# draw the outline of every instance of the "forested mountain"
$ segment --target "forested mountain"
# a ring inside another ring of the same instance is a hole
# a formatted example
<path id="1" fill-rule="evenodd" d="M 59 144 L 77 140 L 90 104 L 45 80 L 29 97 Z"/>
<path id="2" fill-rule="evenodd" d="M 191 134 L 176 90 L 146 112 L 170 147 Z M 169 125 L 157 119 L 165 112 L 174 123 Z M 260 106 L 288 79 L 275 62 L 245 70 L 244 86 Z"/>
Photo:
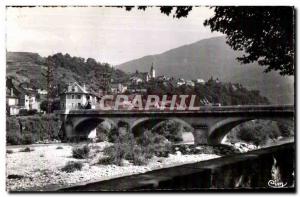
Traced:
<path id="1" fill-rule="evenodd" d="M 242 54 L 233 50 L 225 43 L 225 37 L 215 37 L 208 39 L 202 40 L 195 43 L 172 49 L 160 54 L 147 56 L 118 65 L 117 68 L 121 69 L 126 72 L 134 72 L 138 70 L 142 72 L 149 71 L 152 63 L 154 63 L 154 68 L 156 69 L 157 75 L 166 75 L 176 77 L 181 77 L 187 79 L 191 79 L 202 78 L 207 80 L 212 76 L 226 82 L 239 83 L 248 88 L 254 90 L 259 90 L 262 95 L 267 97 L 273 104 L 289 104 L 294 103 L 294 77 L 282 77 L 276 72 L 264 73 L 263 68 L 254 63 L 255 64 L 242 65 L 235 59 Z"/>

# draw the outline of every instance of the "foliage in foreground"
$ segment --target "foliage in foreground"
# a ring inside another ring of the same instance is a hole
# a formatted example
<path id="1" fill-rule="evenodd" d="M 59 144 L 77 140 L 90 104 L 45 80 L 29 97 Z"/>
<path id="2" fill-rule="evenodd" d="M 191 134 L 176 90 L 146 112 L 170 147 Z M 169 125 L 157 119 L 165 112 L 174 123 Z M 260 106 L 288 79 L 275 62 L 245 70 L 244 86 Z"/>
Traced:
<path id="1" fill-rule="evenodd" d="M 80 162 L 70 161 L 61 169 L 61 171 L 69 173 L 73 172 L 77 170 L 81 170 L 83 166 L 84 165 Z"/>
<path id="2" fill-rule="evenodd" d="M 270 140 L 276 140 L 279 136 L 286 137 L 294 136 L 294 130 L 293 125 L 290 125 L 286 123 L 277 122 L 266 120 L 254 120 L 243 123 L 235 128 L 227 135 L 228 141 L 235 143 L 241 141 L 242 141 L 255 144 L 256 146 L 261 145 L 259 146 L 267 144 Z"/>
<path id="3" fill-rule="evenodd" d="M 58 116 L 54 115 L 35 115 L 33 116 L 24 116 L 16 117 L 14 116 L 6 118 L 6 138 L 7 144 L 14 145 L 26 144 L 30 144 L 45 140 L 50 140 L 59 139 L 59 133 L 61 122 Z"/>
<path id="4" fill-rule="evenodd" d="M 10 154 L 14 153 L 13 150 L 6 150 L 6 153 L 9 154 Z"/>
<path id="5" fill-rule="evenodd" d="M 21 148 L 20 152 L 30 152 L 35 150 L 28 147 L 26 147 L 22 149 Z"/>
<path id="6" fill-rule="evenodd" d="M 73 147 L 72 152 L 72 154 L 73 158 L 80 159 L 84 159 L 88 157 L 90 152 L 90 149 L 88 145 L 84 145 L 80 147 Z"/>
<path id="7" fill-rule="evenodd" d="M 147 129 L 143 134 L 143 135 L 138 138 L 134 138 L 133 134 L 129 132 L 124 132 L 126 133 L 119 132 L 117 136 L 113 145 L 104 149 L 104 154 L 106 157 L 100 159 L 98 163 L 106 165 L 108 164 L 112 164 L 121 166 L 124 165 L 124 160 L 127 160 L 135 165 L 146 165 L 150 159 L 154 156 L 162 156 L 167 157 L 171 147 L 171 146 L 164 136 L 154 133 Z"/>

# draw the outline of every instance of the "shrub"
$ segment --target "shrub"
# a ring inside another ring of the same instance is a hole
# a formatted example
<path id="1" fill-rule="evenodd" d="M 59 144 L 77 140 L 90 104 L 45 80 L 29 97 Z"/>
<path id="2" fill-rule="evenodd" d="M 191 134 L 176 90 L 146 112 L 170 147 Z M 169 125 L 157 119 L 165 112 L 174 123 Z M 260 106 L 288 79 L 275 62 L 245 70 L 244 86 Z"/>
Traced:
<path id="1" fill-rule="evenodd" d="M 97 138 L 96 142 L 99 142 L 108 141 L 108 135 L 105 133 L 101 132 L 97 132 Z"/>
<path id="2" fill-rule="evenodd" d="M 28 147 L 24 147 L 26 148 L 20 150 L 20 152 L 30 152 L 35 150 Z"/>
<path id="3" fill-rule="evenodd" d="M 108 165 L 113 164 L 113 160 L 112 157 L 106 156 L 107 157 L 103 157 L 98 160 L 98 164 L 103 165 Z"/>
<path id="4" fill-rule="evenodd" d="M 142 148 L 139 146 L 135 146 L 133 152 L 133 164 L 136 165 L 140 166 L 141 165 L 145 165 L 147 164 L 147 160 L 145 156 L 142 151 Z"/>
<path id="5" fill-rule="evenodd" d="M 33 136 L 29 134 L 25 134 L 22 139 L 22 144 L 29 145 L 27 144 L 32 144 L 34 141 L 32 137 Z"/>
<path id="6" fill-rule="evenodd" d="M 6 136 L 7 134 L 6 139 L 7 143 L 13 145 L 18 145 L 22 144 L 21 141 L 22 143 L 22 138 L 20 134 L 18 133 L 7 133 Z"/>
<path id="7" fill-rule="evenodd" d="M 155 155 L 158 156 L 162 156 L 167 157 L 169 152 L 171 151 L 171 145 L 165 137 L 159 134 L 153 132 L 149 130 L 145 130 L 147 131 L 144 131 L 142 136 L 138 138 L 138 144 L 141 146 L 143 153 L 147 159 L 149 159 Z"/>
<path id="8" fill-rule="evenodd" d="M 13 150 L 6 150 L 7 155 L 8 154 L 12 154 L 13 152 Z"/>
<path id="9" fill-rule="evenodd" d="M 89 156 L 90 148 L 89 149 L 88 145 L 85 145 L 81 147 L 74 147 L 72 150 L 72 154 L 73 158 L 80 159 L 84 159 L 88 157 Z"/>
<path id="10" fill-rule="evenodd" d="M 276 139 L 278 137 L 282 134 L 279 129 L 276 122 L 272 121 L 258 120 L 252 120 L 254 121 L 249 121 L 242 124 L 233 129 L 227 136 L 227 138 L 229 141 L 234 143 L 242 140 L 243 141 L 248 143 L 252 143 L 256 145 L 262 145 L 266 144 L 268 140 Z"/>
<path id="11" fill-rule="evenodd" d="M 120 136 L 120 134 L 123 134 L 128 133 L 129 126 L 126 122 L 120 121 L 119 121 L 116 129 L 115 127 L 111 129 L 108 133 L 108 140 L 109 142 L 113 142 L 114 143 Z"/>
<path id="12" fill-rule="evenodd" d="M 103 150 L 104 155 L 108 156 L 109 157 L 105 159 L 101 158 L 99 163 L 106 163 L 113 164 L 121 166 L 123 165 L 123 160 L 125 159 L 130 161 L 134 161 L 135 157 L 134 153 L 135 155 L 134 149 L 137 145 L 132 133 L 127 132 L 129 133 L 120 133 L 116 139 L 114 145 L 107 147 Z"/>
<path id="13" fill-rule="evenodd" d="M 161 126 L 157 129 L 159 129 L 159 134 L 163 136 L 169 140 L 169 141 L 174 142 L 181 142 L 183 140 L 182 135 L 183 130 L 184 128 L 180 123 L 170 120 L 163 122 Z"/>
<path id="14" fill-rule="evenodd" d="M 97 140 L 95 141 L 99 142 L 108 141 L 108 139 L 109 129 L 103 128 L 103 124 L 102 123 L 98 125 L 96 129 L 97 133 Z"/>
<path id="15" fill-rule="evenodd" d="M 123 160 L 125 159 L 131 161 L 135 165 L 143 165 L 147 164 L 148 160 L 154 156 L 154 155 L 158 156 L 162 156 L 167 157 L 171 150 L 171 145 L 165 137 L 161 135 L 154 133 L 147 129 L 139 138 L 135 139 L 132 133 L 126 132 L 128 133 L 119 133 L 117 137 L 113 146 L 107 147 L 102 151 L 107 157 L 99 159 L 99 164 L 108 164 L 123 165 Z"/>
<path id="16" fill-rule="evenodd" d="M 55 149 L 63 149 L 63 147 L 61 146 L 59 146 Z"/>
<path id="17" fill-rule="evenodd" d="M 27 115 L 32 115 L 37 114 L 37 110 L 35 109 L 31 109 L 33 110 L 28 110 L 27 113 Z"/>
<path id="18" fill-rule="evenodd" d="M 73 172 L 77 170 L 81 170 L 83 166 L 84 165 L 80 162 L 70 161 L 68 161 L 66 165 L 61 169 L 61 171 L 69 173 Z"/>
<path id="19" fill-rule="evenodd" d="M 19 111 L 19 115 L 22 116 L 27 116 L 28 114 L 28 110 L 24 109 L 20 109 Z"/>
<path id="20" fill-rule="evenodd" d="M 14 145 L 35 143 L 35 142 L 43 140 L 51 140 L 59 138 L 58 134 L 60 129 L 61 121 L 57 115 L 50 114 L 52 115 L 46 115 L 38 116 L 40 115 L 30 116 L 7 117 L 6 122 L 6 137 L 7 143 Z"/>

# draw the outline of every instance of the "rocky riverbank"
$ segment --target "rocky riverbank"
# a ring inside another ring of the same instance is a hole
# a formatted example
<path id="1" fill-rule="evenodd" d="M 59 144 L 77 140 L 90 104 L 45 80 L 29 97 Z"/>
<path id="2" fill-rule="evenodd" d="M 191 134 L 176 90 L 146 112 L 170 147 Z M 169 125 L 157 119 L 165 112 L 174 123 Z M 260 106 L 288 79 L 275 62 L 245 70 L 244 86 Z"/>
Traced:
<path id="1" fill-rule="evenodd" d="M 10 147 L 6 155 L 7 183 L 7 190 L 10 191 L 40 191 L 54 190 L 60 188 L 104 180 L 134 174 L 142 173 L 156 169 L 169 167 L 211 159 L 221 156 L 213 153 L 200 153 L 204 149 L 200 147 L 197 153 L 182 154 L 183 151 L 177 147 L 174 153 L 165 158 L 161 157 L 153 157 L 146 166 L 135 166 L 128 162 L 124 162 L 124 166 L 108 165 L 96 164 L 100 157 L 103 157 L 103 149 L 111 144 L 106 142 L 102 142 L 100 143 L 90 144 L 91 150 L 90 157 L 87 159 L 76 159 L 72 158 L 72 144 L 39 146 L 31 148 L 31 152 L 21 152 L 25 150 L 19 147 L 15 148 Z M 82 169 L 71 173 L 63 172 L 62 169 L 68 161 L 80 161 L 83 165 Z"/>

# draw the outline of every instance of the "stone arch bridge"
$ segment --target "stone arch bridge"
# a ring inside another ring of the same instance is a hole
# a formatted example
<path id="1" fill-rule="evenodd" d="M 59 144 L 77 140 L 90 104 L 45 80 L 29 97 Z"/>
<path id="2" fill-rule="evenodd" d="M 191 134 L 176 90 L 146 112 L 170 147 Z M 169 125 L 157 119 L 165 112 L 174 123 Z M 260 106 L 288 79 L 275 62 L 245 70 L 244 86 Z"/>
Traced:
<path id="1" fill-rule="evenodd" d="M 156 110 L 139 111 L 119 110 L 115 111 L 91 110 L 84 110 L 58 111 L 61 116 L 62 122 L 62 130 L 63 138 L 66 139 L 74 137 L 87 137 L 90 131 L 96 128 L 98 124 L 104 121 L 107 121 L 116 126 L 120 121 L 128 124 L 129 130 L 135 134 L 142 131 L 141 127 L 150 129 L 165 120 L 172 120 L 177 121 L 192 128 L 195 144 L 219 144 L 225 135 L 234 127 L 244 122 L 256 119 L 264 119 L 268 120 L 289 122 L 290 124 L 294 124 L 294 105 L 271 105 L 265 105 L 263 106 L 234 106 L 212 107 L 201 107 L 200 110 L 194 111 L 171 111 L 155 109 Z"/>

